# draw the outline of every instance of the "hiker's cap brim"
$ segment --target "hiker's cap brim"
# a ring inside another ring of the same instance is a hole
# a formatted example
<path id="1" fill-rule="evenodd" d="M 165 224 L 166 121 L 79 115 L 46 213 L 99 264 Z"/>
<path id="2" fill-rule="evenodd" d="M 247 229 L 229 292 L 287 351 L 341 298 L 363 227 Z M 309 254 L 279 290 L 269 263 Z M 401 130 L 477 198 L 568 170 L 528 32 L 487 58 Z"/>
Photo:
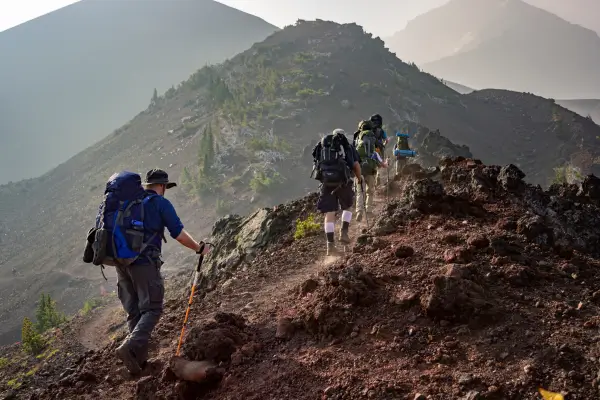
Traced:
<path id="1" fill-rule="evenodd" d="M 166 189 L 170 189 L 177 186 L 177 183 L 173 182 L 143 182 L 143 185 L 146 186 L 154 184 L 162 184 L 166 185 Z"/>

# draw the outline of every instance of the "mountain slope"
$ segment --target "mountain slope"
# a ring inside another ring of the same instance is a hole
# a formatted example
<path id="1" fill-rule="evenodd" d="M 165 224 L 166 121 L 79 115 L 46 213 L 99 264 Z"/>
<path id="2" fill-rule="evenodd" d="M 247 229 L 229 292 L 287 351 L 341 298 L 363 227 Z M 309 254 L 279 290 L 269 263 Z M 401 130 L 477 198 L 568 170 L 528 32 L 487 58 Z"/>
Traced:
<path id="1" fill-rule="evenodd" d="M 3 56 L 0 68 L 0 183 L 40 175 L 113 131 L 146 105 L 155 87 L 161 93 L 189 76 L 189 72 L 203 64 L 219 62 L 243 50 L 278 29 L 262 20 L 211 0 L 101 1 L 84 0 L 6 31 L 0 34 L 0 52 Z"/>
<path id="2" fill-rule="evenodd" d="M 389 41 L 389 45 L 401 58 L 413 61 L 420 65 L 427 71 L 439 77 L 474 87 L 491 87 L 535 93 L 542 96 L 557 98 L 594 98 L 600 96 L 600 82 L 597 78 L 597 70 L 600 65 L 600 38 L 595 32 L 567 22 L 554 15 L 518 0 L 495 0 L 487 2 L 472 0 L 452 0 L 447 4 L 411 21 L 404 30 Z"/>
<path id="3" fill-rule="evenodd" d="M 210 240 L 216 247 L 205 261 L 202 280 L 192 305 L 180 359 L 173 359 L 189 290 L 188 272 L 168 281 L 164 314 L 154 331 L 149 363 L 141 375 L 131 377 L 115 359 L 114 350 L 127 335 L 126 327 L 97 323 L 122 320 L 124 315 L 105 316 L 108 310 L 79 317 L 48 337 L 54 341 L 38 358 L 29 357 L 16 346 L 0 349 L 0 394 L 7 398 L 64 399 L 213 399 L 217 400 L 334 399 L 510 399 L 537 400 L 539 386 L 578 399 L 595 399 L 600 348 L 596 340 L 599 323 L 600 179 L 590 176 L 579 186 L 555 185 L 546 191 L 523 182 L 523 173 L 513 166 L 484 165 L 476 159 L 445 159 L 435 175 L 425 179 L 426 172 L 419 168 L 390 185 L 390 203 L 380 201 L 372 230 L 361 224 L 351 224 L 353 249 L 341 257 L 324 257 L 321 230 L 295 240 L 296 224 L 315 211 L 316 193 L 274 208 L 263 209 L 244 217 L 227 215 L 216 223 Z M 181 364 L 192 367 L 188 361 L 203 361 L 216 366 L 201 384 L 182 380 Z M 93 325 L 106 343 L 87 351 L 77 339 Z"/>
<path id="4" fill-rule="evenodd" d="M 600 3 L 595 0 L 571 0 L 567 2 L 560 0 L 526 0 L 527 3 L 550 12 L 572 23 L 580 25 L 589 29 L 593 30 L 600 35 L 600 20 L 597 15 L 600 15 Z"/>
<path id="5" fill-rule="evenodd" d="M 299 21 L 220 65 L 200 69 L 174 91 L 163 96 L 113 134 L 39 178 L 0 187 L 0 217 L 4 233 L 0 258 L 0 342 L 17 339 L 22 315 L 31 313 L 40 290 L 50 291 L 69 312 L 75 311 L 87 296 L 97 292 L 102 281 L 97 269 L 80 263 L 84 235 L 93 220 L 105 181 L 115 170 L 128 169 L 143 172 L 154 167 L 164 168 L 182 184 L 169 193 L 188 229 L 198 235 L 207 232 L 215 217 L 229 212 L 245 213 L 260 206 L 270 206 L 304 194 L 317 186 L 311 177 L 310 147 L 322 134 L 338 127 L 353 133 L 359 120 L 378 111 L 392 133 L 411 121 L 440 132 L 455 143 L 468 145 L 473 155 L 495 164 L 517 163 L 534 183 L 546 184 L 554 176 L 554 169 L 581 152 L 582 145 L 594 160 L 600 153 L 598 142 L 600 127 L 546 99 L 514 92 L 490 90 L 463 96 L 442 84 L 438 79 L 402 62 L 386 49 L 382 41 L 365 34 L 359 25 Z M 192 265 L 194 258 L 171 242 L 167 243 L 165 272 Z M 377 59 L 381 68 L 374 68 L 369 60 Z M 110 274 L 110 285 L 114 284 L 114 274 Z"/>

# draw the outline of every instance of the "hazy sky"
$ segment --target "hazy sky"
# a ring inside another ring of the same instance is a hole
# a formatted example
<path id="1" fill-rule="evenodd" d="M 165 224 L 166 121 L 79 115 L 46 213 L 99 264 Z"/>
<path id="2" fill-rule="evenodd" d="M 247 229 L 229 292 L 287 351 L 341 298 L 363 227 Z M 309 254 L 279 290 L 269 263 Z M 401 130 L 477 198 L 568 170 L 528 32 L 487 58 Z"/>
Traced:
<path id="1" fill-rule="evenodd" d="M 220 0 L 220 2 L 249 13 L 256 15 L 277 26 L 281 27 L 292 24 L 298 19 L 313 19 L 318 18 L 340 22 L 356 22 L 364 26 L 366 30 L 378 36 L 388 36 L 402 29 L 407 21 L 428 10 L 449 0 Z M 77 0 L 0 0 L 0 32 L 24 22 L 75 2 Z M 92 0 L 96 1 L 136 1 L 134 0 Z"/>
<path id="2" fill-rule="evenodd" d="M 217 0 L 222 3 L 258 16 L 279 27 L 292 24 L 298 19 L 313 19 L 317 18 L 339 22 L 357 22 L 370 32 L 378 36 L 386 37 L 404 28 L 406 23 L 417 16 L 450 0 Z M 27 21 L 77 1 L 78 0 L 0 0 L 0 32 Z M 600 34 L 600 24 L 598 18 L 600 7 L 600 0 L 524 0 L 529 3 L 555 13 L 572 22 L 594 29 Z M 88 0 L 92 1 L 157 1 L 155 0 Z M 162 0 L 166 1 L 183 1 L 181 0 Z"/>
<path id="3" fill-rule="evenodd" d="M 76 2 L 78 0 L 0 0 L 0 32 L 27 21 L 55 10 Z"/>
<path id="4" fill-rule="evenodd" d="M 317 18 L 339 22 L 356 22 L 363 26 L 366 30 L 378 36 L 388 36 L 404 28 L 407 21 L 435 7 L 444 4 L 449 0 L 217 0 L 223 3 L 246 12 L 256 15 L 277 26 L 281 27 L 292 24 L 298 19 L 313 19 Z"/>

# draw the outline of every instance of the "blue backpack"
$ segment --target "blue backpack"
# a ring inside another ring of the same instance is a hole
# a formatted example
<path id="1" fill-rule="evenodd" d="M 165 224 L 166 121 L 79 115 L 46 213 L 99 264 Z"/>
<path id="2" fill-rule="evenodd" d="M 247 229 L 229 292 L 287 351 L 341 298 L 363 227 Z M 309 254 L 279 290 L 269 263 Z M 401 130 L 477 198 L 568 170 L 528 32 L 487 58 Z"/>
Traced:
<path id="1" fill-rule="evenodd" d="M 152 233 L 148 240 L 144 240 L 147 232 L 144 228 L 144 205 L 158 194 L 149 194 L 143 188 L 140 174 L 124 171 L 112 175 L 107 182 L 103 201 L 99 207 L 95 227 L 88 232 L 88 246 L 84 254 L 84 262 L 91 262 L 95 265 L 103 266 L 127 266 L 136 261 L 146 248 L 157 236 L 157 232 Z"/>

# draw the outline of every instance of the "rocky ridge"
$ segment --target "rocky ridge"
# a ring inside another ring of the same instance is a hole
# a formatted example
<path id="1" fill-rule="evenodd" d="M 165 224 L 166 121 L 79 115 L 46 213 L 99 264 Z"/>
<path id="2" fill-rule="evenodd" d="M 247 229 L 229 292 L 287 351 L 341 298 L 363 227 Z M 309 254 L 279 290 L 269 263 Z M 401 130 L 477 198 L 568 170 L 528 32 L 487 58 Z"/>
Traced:
<path id="1" fill-rule="evenodd" d="M 524 173 L 514 166 L 487 166 L 477 160 L 461 158 L 443 159 L 435 176 L 414 166 L 412 173 L 393 183 L 394 200 L 381 207 L 371 230 L 355 230 L 356 241 L 352 253 L 338 259 L 323 261 L 321 236 L 292 240 L 295 221 L 313 211 L 315 194 L 289 204 L 259 211 L 246 218 L 231 215 L 216 223 L 215 252 L 204 271 L 208 282 L 194 301 L 191 324 L 183 352 L 188 360 L 210 360 L 218 365 L 204 384 L 177 381 L 169 366 L 183 313 L 188 281 L 187 275 L 171 281 L 173 290 L 156 332 L 154 356 L 142 377 L 132 378 L 115 365 L 112 352 L 119 340 L 94 352 L 82 353 L 75 350 L 59 362 L 42 362 L 34 375 L 22 378 L 23 386 L 13 394 L 34 399 L 136 398 L 141 399 L 230 399 L 321 398 L 332 399 L 539 399 L 538 386 L 568 394 L 569 399 L 590 399 L 598 395 L 600 280 L 597 276 L 600 229 L 600 179 L 589 175 L 581 185 L 552 186 L 548 191 L 524 182 Z M 1 370 L 5 382 L 6 372 L 26 367 L 15 366 Z"/>

